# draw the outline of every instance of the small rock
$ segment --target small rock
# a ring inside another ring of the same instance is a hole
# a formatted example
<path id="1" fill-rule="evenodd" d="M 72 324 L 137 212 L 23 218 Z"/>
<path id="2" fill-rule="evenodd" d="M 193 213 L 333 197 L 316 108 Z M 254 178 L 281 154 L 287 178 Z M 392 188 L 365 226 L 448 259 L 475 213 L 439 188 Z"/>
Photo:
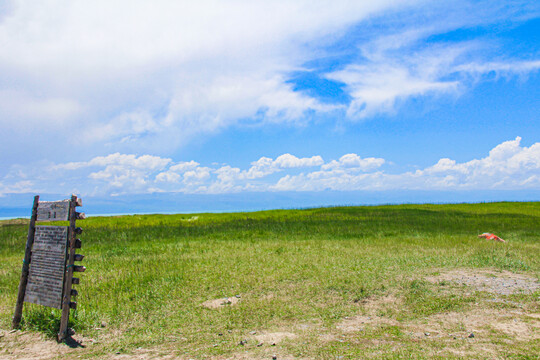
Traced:
<path id="1" fill-rule="evenodd" d="M 276 343 L 274 342 L 270 345 L 272 346 L 276 346 Z"/>
<path id="2" fill-rule="evenodd" d="M 425 337 L 426 336 L 430 336 L 430 333 L 428 332 L 424 332 Z"/>
<path id="3" fill-rule="evenodd" d="M 241 340 L 239 344 L 239 345 L 243 346 L 247 344 L 248 341 L 246 340 Z"/>
<path id="4" fill-rule="evenodd" d="M 213 344 L 213 347 L 217 347 L 219 345 L 217 344 Z"/>
<path id="5" fill-rule="evenodd" d="M 228 333 L 232 333 L 232 330 L 228 330 L 227 329 Z"/>
<path id="6" fill-rule="evenodd" d="M 241 296 L 242 295 L 238 294 L 234 296 L 237 298 L 241 298 Z"/>
<path id="7" fill-rule="evenodd" d="M 107 325 L 105 321 L 103 321 L 101 323 L 101 327 L 103 328 L 107 326 L 105 325 Z"/>
<path id="8" fill-rule="evenodd" d="M 122 354 L 120 352 L 116 352 L 117 355 Z"/>
<path id="9" fill-rule="evenodd" d="M 261 341 L 260 344 L 259 342 L 257 346 L 260 347 L 264 345 L 263 341 L 262 343 Z"/>
<path id="10" fill-rule="evenodd" d="M 277 356 L 275 355 L 273 355 L 272 358 L 272 360 L 277 360 Z"/>
<path id="11" fill-rule="evenodd" d="M 251 335 L 255 335 L 256 333 L 256 331 L 251 331 L 250 333 Z"/>
<path id="12" fill-rule="evenodd" d="M 470 338 L 474 338 L 475 336 L 476 335 L 472 332 L 467 336 Z"/>

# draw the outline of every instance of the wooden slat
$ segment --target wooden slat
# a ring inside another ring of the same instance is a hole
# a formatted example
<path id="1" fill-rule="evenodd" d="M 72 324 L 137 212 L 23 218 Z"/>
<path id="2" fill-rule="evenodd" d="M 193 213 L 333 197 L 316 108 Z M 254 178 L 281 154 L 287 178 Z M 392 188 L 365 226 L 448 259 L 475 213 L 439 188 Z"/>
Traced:
<path id="1" fill-rule="evenodd" d="M 37 221 L 67 221 L 69 214 L 69 209 L 70 200 L 63 200 L 61 201 L 48 202 L 40 201 L 39 203 L 37 217 Z"/>
<path id="2" fill-rule="evenodd" d="M 38 286 L 42 284 L 52 287 L 62 286 L 62 283 L 63 279 L 54 278 L 42 276 L 34 276 L 32 280 L 28 282 L 27 286 L 34 285 Z"/>
<path id="3" fill-rule="evenodd" d="M 30 266 L 27 288 L 24 301 L 41 305 L 60 309 L 62 306 L 62 298 L 64 282 L 67 240 L 68 230 L 68 226 L 37 226 L 35 232 L 35 238 L 32 250 L 32 260 Z"/>
<path id="4" fill-rule="evenodd" d="M 31 251 L 35 238 L 35 223 L 37 218 L 37 214 L 39 201 L 39 195 L 35 195 L 34 199 L 31 218 L 30 220 L 27 239 L 20 280 L 16 305 L 12 322 L 12 328 L 14 329 L 18 328 L 22 317 L 22 313 L 28 280 L 29 270 L 29 266 L 31 259 Z"/>
<path id="5" fill-rule="evenodd" d="M 59 309 L 62 308 L 56 304 L 61 303 L 61 296 L 57 296 L 57 294 L 48 294 L 41 292 L 39 294 L 27 292 L 25 298 L 25 302 L 32 303 L 53 308 L 57 308 Z"/>
<path id="6" fill-rule="evenodd" d="M 69 334 L 68 326 L 69 318 L 69 314 L 71 306 L 71 294 L 74 265 L 74 262 L 77 240 L 80 245 L 80 241 L 74 237 L 76 233 L 80 233 L 83 231 L 77 232 L 76 225 L 76 207 L 79 199 L 74 195 L 72 195 L 70 205 L 70 217 L 69 219 L 70 223 L 69 230 L 69 247 L 67 253 L 67 257 L 66 261 L 67 265 L 65 274 L 66 278 L 64 282 L 62 305 L 62 312 L 60 324 L 60 327 L 57 338 L 59 342 L 65 339 Z"/>

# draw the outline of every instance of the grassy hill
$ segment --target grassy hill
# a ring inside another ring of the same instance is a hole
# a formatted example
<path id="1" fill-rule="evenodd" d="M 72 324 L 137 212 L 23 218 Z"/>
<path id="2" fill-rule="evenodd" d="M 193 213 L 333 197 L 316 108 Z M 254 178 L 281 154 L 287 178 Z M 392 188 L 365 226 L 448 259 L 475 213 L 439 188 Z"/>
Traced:
<path id="1" fill-rule="evenodd" d="M 58 348 L 52 340 L 59 322 L 59 311 L 26 303 L 22 328 L 26 333 L 8 334 L 19 278 L 28 226 L 13 221 L 0 223 L 0 333 L 6 336 L 0 339 L 0 356 L 18 357 L 17 350 L 40 334 L 50 346 L 50 357 L 149 358 L 170 355 L 182 358 L 304 358 L 310 359 L 401 358 L 494 358 L 501 357 L 532 358 L 540 352 L 540 202 L 439 205 L 413 205 L 329 208 L 221 214 L 143 215 L 90 218 L 81 222 L 85 273 L 80 275 L 78 310 L 71 314 L 72 326 L 86 348 Z M 476 238 L 482 232 L 492 232 L 507 240 L 505 244 Z"/>

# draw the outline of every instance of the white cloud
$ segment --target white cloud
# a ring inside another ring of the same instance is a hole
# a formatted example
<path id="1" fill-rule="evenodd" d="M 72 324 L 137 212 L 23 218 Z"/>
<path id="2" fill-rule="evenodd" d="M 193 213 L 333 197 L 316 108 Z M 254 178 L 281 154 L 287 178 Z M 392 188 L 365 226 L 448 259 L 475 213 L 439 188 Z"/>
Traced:
<path id="1" fill-rule="evenodd" d="M 92 143 L 107 140 L 113 140 L 121 142 L 119 143 L 138 141 L 144 141 L 144 136 L 159 134 L 163 130 L 157 121 L 147 112 L 143 110 L 123 113 L 113 118 L 107 123 L 97 125 L 88 129 L 82 133 L 83 137 L 81 140 Z"/>
<path id="2" fill-rule="evenodd" d="M 0 86 L 0 109 L 2 109 L 2 114 L 0 117 L 1 122 L 2 118 L 18 119 L 23 120 L 10 123 L 16 127 L 26 127 L 30 122 L 33 126 L 40 125 L 37 119 L 42 120 L 46 118 L 47 122 L 41 126 L 65 124 L 65 120 L 80 113 L 81 107 L 76 100 L 65 97 L 49 97 L 38 94 L 30 94 L 26 92 L 9 89 L 2 89 Z"/>
<path id="3" fill-rule="evenodd" d="M 163 172 L 159 173 L 156 177 L 156 181 L 159 182 L 163 182 L 176 183 L 180 181 L 181 177 L 181 175 L 175 172 L 169 171 L 165 172 Z"/>
<path id="4" fill-rule="evenodd" d="M 382 63 L 364 66 L 356 65 L 349 65 L 343 70 L 328 74 L 329 79 L 338 81 L 346 84 L 352 99 L 347 110 L 347 117 L 352 118 L 363 118 L 380 113 L 392 113 L 395 109 L 396 101 L 402 100 L 413 97 L 436 93 L 453 92 L 457 89 L 458 81 L 439 81 L 436 76 L 422 72 L 420 63 L 413 68 L 408 64 L 388 64 Z"/>
<path id="5" fill-rule="evenodd" d="M 44 164 L 27 167 L 15 166 L 0 181 L 0 194 L 29 192 L 34 191 L 58 193 L 61 189 L 67 193 L 77 189 L 84 194 L 123 194 L 157 192 L 174 192 L 215 194 L 245 191 L 322 191 L 326 190 L 345 191 L 367 190 L 374 191 L 397 190 L 499 190 L 540 189 L 540 143 L 535 143 L 528 147 L 521 146 L 521 137 L 504 142 L 494 147 L 486 157 L 460 163 L 448 158 L 443 158 L 433 165 L 419 170 L 400 173 L 391 173 L 383 167 L 391 168 L 383 158 L 363 157 L 353 153 L 347 154 L 337 159 L 326 162 L 318 155 L 300 158 L 290 154 L 284 154 L 275 158 L 262 157 L 244 169 L 227 165 L 217 166 L 203 166 L 194 160 L 174 163 L 171 159 L 148 155 L 138 156 L 115 153 L 104 157 L 97 157 L 85 162 L 59 164 L 55 165 Z M 279 179 L 271 175 L 281 173 Z"/>
<path id="6" fill-rule="evenodd" d="M 527 147 L 520 146 L 521 138 L 517 136 L 515 140 L 504 142 L 492 149 L 487 157 L 462 163 L 446 158 L 441 159 L 434 165 L 421 170 L 399 174 L 390 174 L 380 171 L 365 173 L 354 172 L 342 166 L 345 161 L 333 161 L 321 167 L 321 171 L 300 174 L 295 176 L 287 175 L 282 178 L 271 188 L 278 191 L 295 190 L 311 191 L 332 190 L 394 190 L 398 189 L 419 190 L 485 190 L 489 189 L 498 190 L 540 189 L 540 142 Z M 384 163 L 382 159 L 371 160 L 375 169 Z M 352 160 L 358 158 L 353 153 L 345 156 Z M 362 163 L 360 160 L 353 163 Z"/>
<path id="7" fill-rule="evenodd" d="M 16 154 L 29 176 L 28 163 L 42 160 L 53 167 L 36 177 L 53 178 L 52 169 L 67 174 L 78 169 L 93 181 L 92 191 L 108 191 L 106 184 L 129 191 L 239 191 L 243 189 L 265 190 L 269 185 L 266 177 L 279 173 L 293 180 L 303 172 L 307 189 L 317 179 L 331 189 L 333 177 L 341 177 L 338 184 L 369 187 L 369 180 L 381 187 L 388 186 L 392 177 L 379 170 L 385 163 L 383 159 L 348 156 L 325 164 L 320 156 L 300 158 L 285 154 L 275 159 L 262 158 L 245 167 L 226 166 L 202 166 L 194 161 L 174 164 L 166 157 L 189 142 L 232 126 L 307 124 L 312 114 L 336 114 L 337 122 L 343 118 L 345 109 L 349 118 L 356 119 L 398 111 L 400 102 L 413 98 L 462 93 L 476 81 L 494 72 L 499 76 L 524 76 L 540 68 L 534 54 L 524 54 L 525 60 L 511 56 L 493 40 L 483 38 L 467 41 L 433 39 L 454 30 L 501 23 L 513 25 L 537 13 L 538 6 L 517 2 L 508 5 L 490 1 L 478 3 L 460 0 L 451 4 L 420 0 L 338 1 L 240 1 L 205 0 L 194 2 L 124 0 L 116 1 L 46 0 L 35 3 L 19 0 L 7 0 L 0 5 L 0 114 L 2 165 L 7 170 Z M 345 104 L 319 100 L 311 92 L 300 90 L 291 77 L 294 71 L 310 71 L 315 76 L 327 70 L 309 66 L 335 58 L 331 72 L 320 76 L 345 84 L 346 93 L 352 100 Z M 86 156 L 105 155 L 86 162 L 66 162 L 73 158 L 74 149 Z M 463 179 L 452 173 L 436 181 L 441 184 L 459 184 Z M 467 172 L 472 165 L 450 164 L 451 160 L 436 166 Z M 21 191 L 30 185 L 16 187 L 10 179 L 2 192 Z M 421 175 L 411 174 L 401 176 L 412 186 Z M 522 180 L 523 186 L 535 186 L 536 174 Z M 147 158 L 124 153 L 146 153 L 158 155 Z M 19 178 L 14 172 L 8 172 L 12 179 Z M 315 172 L 304 167 L 320 167 Z M 77 181 L 87 183 L 81 174 Z M 340 53 L 343 43 L 346 55 Z"/>
<path id="8" fill-rule="evenodd" d="M 457 188 L 473 189 L 478 188 L 518 189 L 522 187 L 533 188 L 539 186 L 538 177 L 540 173 L 540 143 L 536 143 L 527 148 L 519 146 L 522 138 L 518 137 L 514 140 L 504 142 L 491 150 L 488 156 L 482 159 L 461 163 L 448 159 L 442 159 L 436 164 L 416 173 L 417 176 L 422 177 L 440 179 L 448 177 L 447 181 Z"/>
<path id="9" fill-rule="evenodd" d="M 291 168 L 310 167 L 322 165 L 324 162 L 321 156 L 313 156 L 309 158 L 298 158 L 290 154 L 284 154 L 276 158 L 277 159 L 273 161 L 272 165 L 278 168 Z"/>
<path id="10" fill-rule="evenodd" d="M 215 171 L 217 175 L 218 183 L 213 184 L 209 189 L 213 192 L 230 191 L 239 191 L 244 188 L 238 184 L 243 184 L 251 190 L 264 190 L 267 186 L 263 184 L 250 183 L 249 180 L 259 179 L 284 170 L 285 169 L 320 166 L 324 163 L 323 159 L 319 156 L 315 156 L 308 158 L 299 158 L 290 154 L 284 154 L 274 159 L 263 157 L 256 161 L 251 163 L 252 166 L 248 170 L 243 170 L 227 165 L 220 168 Z"/>
<path id="11" fill-rule="evenodd" d="M 253 162 L 251 168 L 246 171 L 238 171 L 238 179 L 251 179 L 260 178 L 284 170 L 282 169 L 293 168 L 310 167 L 322 165 L 324 162 L 321 156 L 315 156 L 308 158 L 299 158 L 293 155 L 287 153 L 280 156 L 273 160 L 271 158 L 263 157 L 257 161 Z"/>
<path id="12" fill-rule="evenodd" d="M 5 194 L 11 194 L 28 193 L 33 192 L 36 188 L 34 182 L 33 182 L 29 180 L 21 180 L 11 184 L 5 185 L 1 182 L 0 183 L 0 197 L 5 196 Z"/>
<path id="13" fill-rule="evenodd" d="M 525 60 L 506 58 L 499 53 L 489 57 L 494 49 L 498 49 L 500 45 L 487 39 L 481 39 L 465 41 L 425 41 L 434 35 L 446 33 L 455 29 L 481 25 L 488 21 L 465 12 L 467 7 L 473 13 L 474 5 L 467 3 L 462 7 L 458 5 L 444 9 L 444 5 L 438 9 L 441 13 L 433 12 L 412 26 L 406 24 L 402 29 L 382 30 L 381 34 L 363 43 L 358 44 L 358 58 L 340 69 L 325 74 L 325 78 L 346 84 L 347 93 L 352 97 L 346 112 L 348 118 L 354 120 L 367 118 L 380 114 L 394 114 L 400 109 L 399 105 L 406 100 L 423 97 L 447 95 L 458 95 L 470 88 L 486 74 L 494 73 L 498 76 L 525 76 L 540 69 L 540 60 Z M 500 8 L 493 6 L 491 21 L 500 20 Z"/>
<path id="14" fill-rule="evenodd" d="M 156 183 L 169 183 L 167 187 L 160 187 L 164 191 L 167 189 L 174 191 L 195 192 L 199 186 L 204 186 L 204 181 L 210 178 L 212 169 L 208 167 L 202 167 L 198 162 L 192 161 L 187 162 L 180 162 L 171 166 L 165 171 L 158 174 L 155 179 Z"/>
<path id="15" fill-rule="evenodd" d="M 328 42 L 354 24 L 374 14 L 399 8 L 417 0 L 387 0 L 375 2 L 353 1 L 228 1 L 204 0 L 195 2 L 155 1 L 65 1 L 47 0 L 34 3 L 14 0 L 0 10 L 0 43 L 2 47 L 0 55 L 0 123 L 4 131 L 20 135 L 21 127 L 32 134 L 34 127 L 27 124 L 43 124 L 44 120 L 65 119 L 62 123 L 47 121 L 45 126 L 49 142 L 69 138 L 65 145 L 105 146 L 113 151 L 119 150 L 164 152 L 176 149 L 198 134 L 215 132 L 245 119 L 257 122 L 303 122 L 305 111 L 321 112 L 337 109 L 336 105 L 324 105 L 314 98 L 294 89 L 286 75 L 318 55 L 317 44 Z M 67 134 L 80 134 L 76 140 Z"/>
<path id="16" fill-rule="evenodd" d="M 362 159 L 361 157 L 356 154 L 347 154 L 342 156 L 339 160 L 333 160 L 327 164 L 323 165 L 321 168 L 322 170 L 341 169 L 353 169 L 362 171 L 366 171 L 371 170 L 377 168 L 381 166 L 385 163 L 385 160 L 381 158 L 375 158 L 371 157 Z"/>
<path id="17" fill-rule="evenodd" d="M 80 185 L 86 188 L 86 192 L 97 193 L 110 193 L 113 189 L 115 194 L 148 192 L 148 186 L 154 182 L 154 177 L 158 177 L 159 181 L 163 181 L 164 176 L 158 173 L 171 163 L 171 159 L 148 155 L 137 156 L 132 154 L 125 154 L 115 153 L 107 156 L 96 157 L 86 162 L 73 162 L 62 164 L 58 164 L 50 167 L 51 171 L 49 177 L 61 176 L 67 174 L 72 174 L 74 180 L 82 182 Z"/>
<path id="18" fill-rule="evenodd" d="M 87 162 L 71 162 L 69 163 L 56 165 L 54 168 L 59 169 L 73 170 L 86 167 L 92 167 L 101 166 L 110 167 L 108 166 L 154 171 L 162 168 L 171 162 L 171 159 L 163 158 L 157 156 L 147 155 L 138 156 L 131 154 L 129 155 L 117 153 L 106 156 L 102 156 L 96 157 Z"/>
<path id="19" fill-rule="evenodd" d="M 540 60 L 536 60 L 532 61 L 518 61 L 498 62 L 476 63 L 470 63 L 461 65 L 456 67 L 456 71 L 473 74 L 480 74 L 480 75 L 491 72 L 495 72 L 499 74 L 506 75 L 518 74 L 519 75 L 527 74 L 540 69 Z"/>

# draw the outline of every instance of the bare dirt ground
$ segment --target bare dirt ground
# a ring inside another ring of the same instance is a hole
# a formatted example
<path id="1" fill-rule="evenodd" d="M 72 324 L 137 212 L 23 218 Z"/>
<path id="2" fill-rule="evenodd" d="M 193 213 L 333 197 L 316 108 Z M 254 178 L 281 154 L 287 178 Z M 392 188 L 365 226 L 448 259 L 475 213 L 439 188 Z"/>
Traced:
<path id="1" fill-rule="evenodd" d="M 515 298 L 508 299 L 510 295 L 531 294 L 540 289 L 540 282 L 531 276 L 504 271 L 476 270 L 463 269 L 444 272 L 422 278 L 435 287 L 443 282 L 451 287 L 445 291 L 466 295 L 479 291 L 487 295 L 467 310 L 461 312 L 451 311 L 439 313 L 419 319 L 404 321 L 384 314 L 393 309 L 395 314 L 403 305 L 404 299 L 391 294 L 387 296 L 368 298 L 358 304 L 358 315 L 346 317 L 336 323 L 333 328 L 325 328 L 316 322 L 272 331 L 261 330 L 248 332 L 234 355 L 219 359 L 270 359 L 274 356 L 279 359 L 295 359 L 280 344 L 287 343 L 304 342 L 315 334 L 318 343 L 329 343 L 339 341 L 350 341 L 363 332 L 390 327 L 397 327 L 408 336 L 410 340 L 424 344 L 443 344 L 444 350 L 434 351 L 431 355 L 443 356 L 474 357 L 501 358 L 500 347 L 527 342 L 537 342 L 540 338 L 540 314 L 537 306 L 524 306 Z M 83 347 L 70 347 L 45 338 L 40 334 L 17 331 L 0 330 L 0 359 L 32 359 L 39 360 L 87 358 L 85 350 L 100 345 L 94 339 L 75 336 Z M 149 349 L 139 348 L 128 354 L 113 353 L 93 358 L 120 359 L 188 359 L 172 349 L 169 353 L 163 348 Z M 201 305 L 211 309 L 217 309 L 224 306 L 233 306 L 242 300 L 239 296 L 206 301 Z M 384 336 L 366 340 L 363 346 L 375 346 L 386 341 Z"/>
<path id="2" fill-rule="evenodd" d="M 217 299 L 205 301 L 205 302 L 201 304 L 204 307 L 211 309 L 216 309 L 225 306 L 229 306 L 227 305 L 233 306 L 239 302 L 240 301 L 240 297 L 238 296 L 234 296 L 236 297 L 228 297 Z"/>
<path id="3" fill-rule="evenodd" d="M 425 280 L 434 283 L 438 283 L 442 281 L 448 281 L 455 284 L 468 286 L 472 290 L 484 291 L 496 294 L 505 295 L 523 293 L 530 294 L 540 289 L 540 282 L 530 276 L 521 274 L 517 274 L 506 271 L 498 272 L 486 270 L 455 270 L 453 271 L 445 272 L 436 276 L 425 277 Z"/>
<path id="4" fill-rule="evenodd" d="M 53 359 L 59 357 L 70 358 L 70 353 L 75 359 L 78 348 L 72 348 L 64 344 L 59 344 L 55 341 L 49 339 L 45 339 L 43 335 L 32 333 L 18 331 L 10 332 L 0 334 L 0 359 L 43 360 Z M 91 344 L 90 339 L 79 337 L 79 341 L 83 343 Z"/>

